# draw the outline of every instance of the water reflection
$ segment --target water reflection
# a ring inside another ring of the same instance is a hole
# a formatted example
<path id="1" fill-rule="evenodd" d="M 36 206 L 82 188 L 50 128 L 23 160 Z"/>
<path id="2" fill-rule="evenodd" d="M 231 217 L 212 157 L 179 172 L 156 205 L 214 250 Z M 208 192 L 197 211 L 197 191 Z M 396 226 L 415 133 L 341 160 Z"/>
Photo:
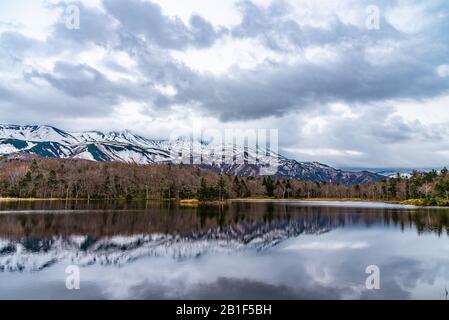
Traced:
<path id="1" fill-rule="evenodd" d="M 405 229 L 416 229 L 418 233 L 433 232 L 439 235 L 449 234 L 449 209 L 416 208 L 410 209 L 382 207 L 366 208 L 342 206 L 320 206 L 304 204 L 295 205 L 283 203 L 257 203 L 243 202 L 220 206 L 183 207 L 169 202 L 108 202 L 47 202 L 34 202 L 0 203 L 0 237 L 7 238 L 41 238 L 57 236 L 84 235 L 95 237 L 159 233 L 186 236 L 208 232 L 212 229 L 222 230 L 231 229 L 237 232 L 247 233 L 248 229 L 269 228 L 273 225 L 279 228 L 293 226 L 303 229 L 301 232 L 315 233 L 347 226 L 393 225 Z"/>
<path id="2" fill-rule="evenodd" d="M 440 292 L 448 282 L 449 250 L 449 212 L 444 209 L 415 209 L 394 207 L 324 206 L 284 203 L 234 203 L 224 206 L 181 207 L 172 203 L 145 202 L 141 203 L 78 202 L 29 203 L 1 204 L 0 219 L 0 273 L 0 297 L 33 297 L 33 290 L 27 287 L 24 279 L 41 282 L 49 298 L 146 298 L 388 298 L 441 297 Z M 58 287 L 63 284 L 64 266 L 72 263 L 83 266 L 83 276 L 90 289 L 87 294 L 66 292 Z M 379 292 L 367 291 L 365 287 L 365 267 L 370 264 L 382 266 L 383 288 Z"/>

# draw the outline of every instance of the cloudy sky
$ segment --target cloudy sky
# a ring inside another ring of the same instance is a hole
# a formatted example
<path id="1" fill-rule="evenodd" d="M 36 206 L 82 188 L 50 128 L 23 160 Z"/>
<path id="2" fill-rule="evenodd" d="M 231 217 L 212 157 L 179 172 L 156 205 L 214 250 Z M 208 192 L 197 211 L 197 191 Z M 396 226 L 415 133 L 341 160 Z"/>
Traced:
<path id="1" fill-rule="evenodd" d="M 94 130 L 130 130 L 150 138 L 168 138 L 172 131 L 196 126 L 207 128 L 275 128 L 279 130 L 280 146 L 283 153 L 299 160 L 315 160 L 339 167 L 416 167 L 449 165 L 449 5 L 448 1 L 302 0 L 213 0 L 104 0 L 75 2 L 15 0 L 0 2 L 0 123 L 17 124 L 50 124 L 69 131 Z M 67 8 L 70 3 L 76 5 L 80 13 L 79 29 L 68 28 L 72 21 Z M 375 8 L 380 15 L 377 25 Z"/>

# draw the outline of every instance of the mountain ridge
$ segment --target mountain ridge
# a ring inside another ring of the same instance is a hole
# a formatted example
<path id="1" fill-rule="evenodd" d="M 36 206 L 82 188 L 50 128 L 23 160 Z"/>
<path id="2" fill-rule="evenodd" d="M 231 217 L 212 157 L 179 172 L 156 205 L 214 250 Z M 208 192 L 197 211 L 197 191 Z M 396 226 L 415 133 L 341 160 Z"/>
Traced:
<path id="1" fill-rule="evenodd" d="M 215 149 L 205 142 L 199 141 L 190 141 L 181 138 L 174 141 L 164 140 L 152 140 L 135 134 L 128 130 L 104 132 L 96 131 L 74 132 L 67 132 L 52 126 L 44 125 L 0 125 L 0 156 L 13 157 L 39 156 L 49 158 L 74 159 L 81 159 L 95 161 L 114 161 L 143 164 L 170 163 L 179 163 L 173 156 L 172 150 L 180 151 L 188 153 L 193 150 L 191 143 L 195 144 L 195 149 L 201 154 L 193 154 L 201 159 L 201 163 L 197 164 L 190 161 L 192 156 L 182 158 L 182 163 L 219 173 L 243 176 L 255 176 L 260 175 L 261 167 L 256 161 L 250 162 L 237 163 L 234 158 L 233 163 L 224 163 L 221 154 L 217 154 Z M 330 183 L 357 184 L 381 180 L 386 177 L 367 171 L 346 171 L 334 168 L 318 162 L 300 162 L 265 149 L 270 155 L 278 158 L 278 171 L 273 175 L 277 178 L 286 178 Z M 253 160 L 257 157 L 257 151 L 248 149 L 238 155 Z M 237 156 L 231 147 L 232 157 Z"/>

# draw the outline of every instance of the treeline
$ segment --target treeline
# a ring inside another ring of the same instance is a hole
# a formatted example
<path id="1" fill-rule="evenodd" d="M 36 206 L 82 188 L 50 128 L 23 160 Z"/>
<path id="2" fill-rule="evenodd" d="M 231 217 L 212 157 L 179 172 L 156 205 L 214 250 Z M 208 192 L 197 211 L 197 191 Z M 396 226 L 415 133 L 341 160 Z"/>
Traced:
<path id="1" fill-rule="evenodd" d="M 145 199 L 184 199 L 197 198 L 201 200 L 222 200 L 232 197 L 248 197 L 254 194 L 263 194 L 263 189 L 257 179 L 251 177 L 245 178 L 218 175 L 211 172 L 187 166 L 166 164 L 145 165 L 131 164 L 116 162 L 96 162 L 81 160 L 39 159 L 0 159 L 0 197 L 29 198 L 101 199 L 132 199 L 136 198 Z"/>
<path id="2" fill-rule="evenodd" d="M 81 160 L 40 159 L 0 159 L 0 197 L 40 198 L 101 199 L 135 198 L 148 199 L 185 199 L 196 198 L 200 200 L 223 200 L 229 198 L 264 197 L 283 198 L 351 198 L 389 200 L 421 199 L 426 204 L 445 205 L 449 203 L 449 174 L 447 169 L 425 173 L 415 172 L 408 178 L 398 176 L 379 182 L 356 185 L 344 185 L 272 178 L 273 177 L 241 177 L 218 174 L 184 165 L 159 164 L 149 165 L 128 164 L 116 162 L 96 162 Z"/>

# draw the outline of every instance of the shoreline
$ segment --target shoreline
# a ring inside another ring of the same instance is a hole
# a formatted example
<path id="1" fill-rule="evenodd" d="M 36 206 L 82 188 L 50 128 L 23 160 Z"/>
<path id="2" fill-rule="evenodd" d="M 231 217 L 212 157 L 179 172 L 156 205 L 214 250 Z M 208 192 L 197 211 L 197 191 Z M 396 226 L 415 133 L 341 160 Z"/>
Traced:
<path id="1" fill-rule="evenodd" d="M 57 198 L 11 198 L 7 197 L 9 198 L 0 198 L 0 202 L 30 202 L 49 201 L 63 201 L 67 199 Z M 69 199 L 67 200 L 71 200 L 73 199 Z"/>
<path id="2" fill-rule="evenodd" d="M 289 198 L 285 199 L 279 198 L 269 198 L 258 197 L 254 198 L 240 198 L 228 199 L 231 201 L 242 201 L 240 202 L 248 201 L 283 201 L 288 202 L 301 201 L 320 202 L 318 201 L 333 202 L 371 202 L 384 203 L 397 204 L 401 204 L 401 201 L 397 200 L 392 200 L 372 199 L 350 198 Z"/>
<path id="3" fill-rule="evenodd" d="M 429 206 L 421 204 L 424 199 L 393 200 L 373 199 L 349 198 L 288 198 L 284 199 L 280 198 L 262 197 L 250 197 L 248 198 L 232 198 L 220 201 L 221 200 L 214 200 L 200 201 L 196 199 L 182 199 L 178 200 L 174 199 L 156 199 L 152 198 L 148 199 L 133 199 L 133 201 L 158 201 L 163 202 L 168 201 L 175 202 L 182 206 L 188 206 L 195 207 L 199 205 L 222 205 L 234 202 L 265 202 L 269 201 L 278 202 L 347 202 L 374 203 L 381 203 L 403 205 L 413 205 L 417 207 L 428 207 L 449 208 L 448 206 Z M 25 202 L 64 201 L 116 201 L 127 200 L 121 198 L 105 200 L 106 199 L 62 198 L 20 198 L 6 197 L 4 198 L 0 197 L 0 203 Z"/>
<path id="4" fill-rule="evenodd" d="M 4 198 L 0 197 L 0 203 L 3 202 L 30 202 L 53 201 L 82 201 L 91 202 L 106 201 L 104 202 L 113 201 L 128 201 L 124 198 L 102 199 L 93 198 L 87 199 L 89 198 L 18 198 L 6 197 Z M 153 198 L 145 199 L 136 198 L 131 201 L 156 201 L 160 202 L 169 201 L 176 201 L 173 199 L 157 199 Z"/>

